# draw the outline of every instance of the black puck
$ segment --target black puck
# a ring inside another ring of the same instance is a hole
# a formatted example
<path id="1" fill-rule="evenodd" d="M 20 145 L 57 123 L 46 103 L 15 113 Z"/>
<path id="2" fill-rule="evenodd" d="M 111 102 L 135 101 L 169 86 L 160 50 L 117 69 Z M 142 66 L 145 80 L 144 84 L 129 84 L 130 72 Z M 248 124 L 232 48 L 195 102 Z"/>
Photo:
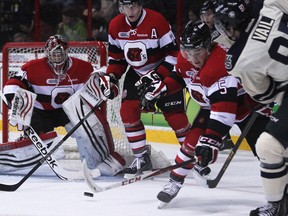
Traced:
<path id="1" fill-rule="evenodd" d="M 93 196 L 95 195 L 92 193 L 88 192 L 84 192 L 84 196 L 94 197 Z"/>

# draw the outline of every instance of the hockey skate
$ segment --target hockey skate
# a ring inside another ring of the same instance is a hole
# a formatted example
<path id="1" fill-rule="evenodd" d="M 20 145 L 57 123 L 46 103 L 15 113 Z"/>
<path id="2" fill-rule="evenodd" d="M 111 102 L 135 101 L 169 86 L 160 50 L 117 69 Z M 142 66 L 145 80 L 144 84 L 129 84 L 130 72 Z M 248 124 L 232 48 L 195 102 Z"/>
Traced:
<path id="1" fill-rule="evenodd" d="M 278 202 L 269 202 L 265 205 L 257 208 L 256 209 L 251 211 L 250 214 L 250 216 L 287 216 L 287 198 L 285 195 L 282 200 Z"/>
<path id="2" fill-rule="evenodd" d="M 170 203 L 172 199 L 176 197 L 183 184 L 183 182 L 178 182 L 170 179 L 169 183 L 164 186 L 163 190 L 158 193 L 157 197 L 160 202 L 159 201 L 158 208 L 160 209 L 164 207 L 169 203 Z"/>
<path id="3" fill-rule="evenodd" d="M 153 169 L 153 168 L 150 156 L 148 153 L 145 153 L 142 157 L 136 158 L 134 160 L 130 166 L 126 168 L 123 169 L 123 173 L 125 174 L 124 178 L 129 178 L 133 177 L 138 174 L 142 173 L 144 171 L 148 171 Z"/>

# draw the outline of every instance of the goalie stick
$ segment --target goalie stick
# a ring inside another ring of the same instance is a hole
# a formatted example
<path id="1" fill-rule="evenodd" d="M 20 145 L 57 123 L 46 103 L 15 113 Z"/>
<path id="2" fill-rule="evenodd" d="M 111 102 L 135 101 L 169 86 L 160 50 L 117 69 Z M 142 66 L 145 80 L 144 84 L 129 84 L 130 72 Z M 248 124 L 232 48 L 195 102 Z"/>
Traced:
<path id="1" fill-rule="evenodd" d="M 251 127 L 255 121 L 258 115 L 258 113 L 256 112 L 254 112 L 245 126 L 243 130 L 236 143 L 230 152 L 226 160 L 222 166 L 216 177 L 213 179 L 207 179 L 198 175 L 198 177 L 195 177 L 195 174 L 194 176 L 197 182 L 201 185 L 209 188 L 213 188 L 217 187 L 217 186 L 225 172 L 230 163 L 235 155 L 241 144 L 244 139 L 249 131 Z"/>
<path id="2" fill-rule="evenodd" d="M 70 181 L 75 180 L 79 180 L 83 179 L 83 176 L 81 171 L 79 171 L 67 170 L 63 168 L 52 154 L 50 156 L 46 158 L 46 155 L 48 154 L 49 150 L 44 144 L 42 140 L 31 126 L 26 126 L 24 129 L 27 135 L 35 147 L 42 156 L 42 157 L 47 159 L 45 159 L 46 162 L 54 173 L 62 180 L 68 180 Z"/>
<path id="3" fill-rule="evenodd" d="M 130 184 L 145 180 L 175 169 L 186 165 L 197 161 L 197 157 L 194 158 L 179 164 L 176 164 L 172 165 L 162 168 L 136 176 L 132 178 L 126 179 L 121 181 L 107 186 L 101 187 L 95 183 L 92 176 L 90 171 L 87 166 L 87 165 L 84 159 L 83 161 L 83 173 L 85 181 L 89 187 L 92 191 L 92 192 L 97 193 L 105 191 L 123 186 L 126 186 Z M 100 173 L 99 171 L 99 175 L 100 177 Z"/>

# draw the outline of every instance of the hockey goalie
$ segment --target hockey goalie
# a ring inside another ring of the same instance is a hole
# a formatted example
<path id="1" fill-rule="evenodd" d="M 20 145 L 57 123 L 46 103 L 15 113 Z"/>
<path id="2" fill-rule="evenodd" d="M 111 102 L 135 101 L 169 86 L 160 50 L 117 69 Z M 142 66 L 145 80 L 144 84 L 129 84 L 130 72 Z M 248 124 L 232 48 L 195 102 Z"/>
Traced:
<path id="1" fill-rule="evenodd" d="M 112 176 L 124 169 L 125 161 L 114 149 L 114 143 L 106 116 L 106 100 L 110 97 L 117 93 L 117 89 L 111 90 L 103 73 L 103 70 L 93 72 L 93 66 L 88 62 L 69 56 L 68 51 L 69 46 L 66 40 L 60 35 L 53 35 L 47 41 L 45 47 L 45 57 L 33 60 L 26 63 L 8 80 L 3 89 L 4 99 L 10 108 L 9 113 L 9 123 L 13 126 L 17 126 L 18 130 L 24 130 L 24 136 L 13 142 L 0 144 L 0 172 L 5 173 L 29 167 L 34 165 L 44 156 L 28 137 L 27 128 L 31 128 L 31 130 L 36 132 L 44 147 L 48 151 L 53 148 L 59 141 L 58 135 L 54 130 L 55 127 L 64 126 L 68 132 L 97 104 L 97 108 L 72 135 L 76 140 L 81 160 L 85 160 L 89 169 L 100 171 L 101 175 L 107 175 Z M 60 149 L 51 155 L 58 159 L 65 157 L 60 145 Z"/>

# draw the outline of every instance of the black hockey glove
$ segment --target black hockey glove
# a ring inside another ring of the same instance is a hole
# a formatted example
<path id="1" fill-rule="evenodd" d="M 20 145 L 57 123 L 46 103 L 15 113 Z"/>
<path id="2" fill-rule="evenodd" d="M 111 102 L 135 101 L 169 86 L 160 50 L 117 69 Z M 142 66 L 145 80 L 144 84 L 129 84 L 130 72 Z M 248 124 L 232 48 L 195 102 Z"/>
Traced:
<path id="1" fill-rule="evenodd" d="M 200 136 L 200 137 L 197 144 L 195 149 L 195 153 L 199 160 L 199 165 L 203 167 L 207 167 L 210 164 L 214 163 L 217 159 L 219 148 L 221 148 L 223 144 L 221 139 L 214 137 L 213 138 L 208 136 Z"/>
<path id="2" fill-rule="evenodd" d="M 118 80 L 111 74 L 101 74 L 99 78 L 99 81 L 100 89 L 103 95 L 109 99 L 113 99 L 118 96 L 119 92 L 118 84 Z"/>
<path id="3" fill-rule="evenodd" d="M 143 111 L 146 110 L 150 112 L 151 112 L 151 110 L 155 109 L 155 105 L 158 100 L 163 96 L 166 94 L 167 90 L 166 84 L 161 81 L 157 81 L 155 82 L 154 82 L 145 90 L 144 91 L 141 98 L 140 97 L 141 104 L 141 108 Z M 154 111 L 155 113 L 155 110 Z"/>
<path id="4" fill-rule="evenodd" d="M 154 82 L 161 81 L 161 79 L 157 73 L 153 70 L 149 70 L 147 74 L 141 77 L 135 84 L 135 87 L 136 85 L 138 91 L 137 94 L 139 98 L 143 97 L 143 94 L 144 92 L 147 88 L 150 85 Z"/>

